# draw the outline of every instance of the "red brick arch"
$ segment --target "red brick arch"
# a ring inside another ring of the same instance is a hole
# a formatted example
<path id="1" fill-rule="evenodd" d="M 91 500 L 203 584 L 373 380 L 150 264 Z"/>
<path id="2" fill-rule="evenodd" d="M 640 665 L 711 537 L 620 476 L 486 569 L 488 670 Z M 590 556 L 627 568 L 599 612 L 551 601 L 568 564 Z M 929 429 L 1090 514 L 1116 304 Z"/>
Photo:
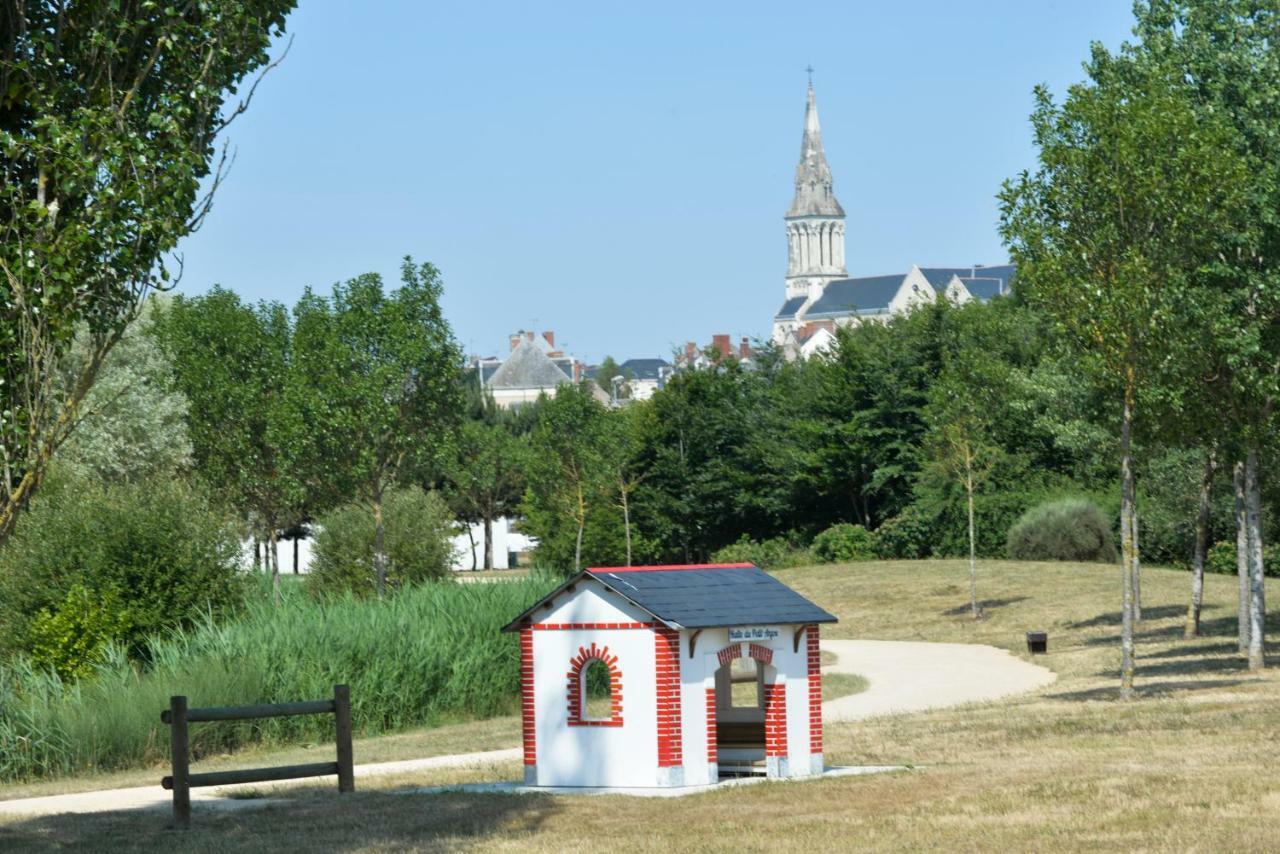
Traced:
<path id="1" fill-rule="evenodd" d="M 579 647 L 578 654 L 572 658 L 567 676 L 568 726 L 622 726 L 622 675 L 617 665 L 618 659 L 617 655 L 611 655 L 607 646 L 599 647 L 593 642 L 590 647 Z M 587 718 L 583 694 L 583 673 L 589 663 L 594 660 L 602 661 L 608 668 L 610 677 L 611 697 L 610 718 L 595 720 Z"/>
<path id="2" fill-rule="evenodd" d="M 741 641 L 727 645 L 716 654 L 721 667 L 726 666 L 734 660 L 743 657 Z M 748 656 L 767 666 L 772 663 L 773 650 L 768 647 L 753 643 L 748 643 Z"/>

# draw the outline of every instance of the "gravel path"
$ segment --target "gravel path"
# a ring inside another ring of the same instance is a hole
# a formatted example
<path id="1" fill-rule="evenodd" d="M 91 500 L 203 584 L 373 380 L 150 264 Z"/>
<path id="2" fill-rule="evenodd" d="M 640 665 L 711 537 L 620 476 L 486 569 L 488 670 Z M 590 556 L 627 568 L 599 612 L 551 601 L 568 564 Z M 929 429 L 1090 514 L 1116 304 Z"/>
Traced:
<path id="1" fill-rule="evenodd" d="M 1057 678 L 1049 669 L 1018 659 L 1006 651 L 982 645 L 852 640 L 823 640 L 822 648 L 837 655 L 837 662 L 824 666 L 827 672 L 858 674 L 870 681 L 866 691 L 824 703 L 824 719 L 829 722 L 858 720 L 876 715 L 907 712 L 992 700 L 1042 687 Z M 126 809 L 169 807 L 171 794 L 157 785 L 0 801 L 0 814 L 13 816 L 65 813 L 87 813 Z M 500 750 L 355 766 L 356 779 L 424 770 L 473 766 L 519 760 L 521 753 L 519 747 Z M 191 798 L 206 808 L 253 808 L 268 802 L 261 799 L 238 799 L 226 797 L 236 792 L 290 785 L 286 782 L 191 790 Z M 314 780 L 291 781 L 295 784 L 312 784 Z"/>
<path id="2" fill-rule="evenodd" d="M 837 662 L 823 667 L 828 672 L 858 674 L 868 679 L 869 687 L 863 692 L 824 703 L 824 721 L 853 721 L 877 715 L 916 711 L 993 700 L 1043 687 L 1056 680 L 1056 674 L 1044 667 L 1019 659 L 1007 651 L 986 645 L 833 639 L 821 641 L 821 648 L 837 655 Z"/>

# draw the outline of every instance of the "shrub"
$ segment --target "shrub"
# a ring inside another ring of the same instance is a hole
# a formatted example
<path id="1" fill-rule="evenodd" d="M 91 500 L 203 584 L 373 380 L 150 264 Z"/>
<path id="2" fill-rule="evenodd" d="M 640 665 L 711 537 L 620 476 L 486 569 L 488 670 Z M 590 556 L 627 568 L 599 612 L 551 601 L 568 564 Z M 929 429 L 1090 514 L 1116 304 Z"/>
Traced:
<path id="1" fill-rule="evenodd" d="M 1052 560 L 1106 562 L 1115 561 L 1117 556 L 1112 530 L 1097 506 L 1085 499 L 1068 498 L 1049 501 L 1027 510 L 1009 530 L 1007 546 L 1010 557 L 1025 560 Z"/>
<path id="2" fill-rule="evenodd" d="M 841 523 L 831 526 L 816 536 L 811 546 L 815 558 L 823 562 L 842 562 L 872 560 L 875 556 L 876 550 L 876 536 L 859 525 Z"/>
<path id="3" fill-rule="evenodd" d="M 427 583 L 397 591 L 383 600 L 360 599 L 349 595 L 321 601 L 289 591 L 278 609 L 266 598 L 251 600 L 235 620 L 168 632 L 148 643 L 145 669 L 129 662 L 118 647 L 109 647 L 90 679 L 71 681 L 34 666 L 24 655 L 0 665 L 0 781 L 160 764 L 166 759 L 167 729 L 158 718 L 170 695 L 185 694 L 193 707 L 325 699 L 339 681 L 351 684 L 353 724 L 359 733 L 368 735 L 437 723 L 452 717 L 476 718 L 515 712 L 519 709 L 519 636 L 499 629 L 556 585 L 556 578 L 540 575 L 489 584 Z M 333 720 L 325 716 L 302 716 L 236 723 L 203 724 L 192 729 L 192 751 L 197 758 L 257 743 L 332 742 Z"/>
<path id="4" fill-rule="evenodd" d="M 743 534 L 738 541 L 713 552 L 711 558 L 714 563 L 750 563 L 762 569 L 780 569 L 811 564 L 815 562 L 813 556 L 808 550 L 796 547 L 787 537 L 777 537 L 757 542 L 750 539 L 748 535 Z"/>
<path id="5" fill-rule="evenodd" d="M 75 584 L 55 609 L 43 608 L 31 620 L 29 636 L 32 659 L 38 666 L 51 668 L 63 679 L 81 678 L 90 674 L 94 665 L 100 662 L 112 641 L 125 635 L 130 623 L 128 612 L 113 589 L 96 596 L 84 584 Z"/>
<path id="6" fill-rule="evenodd" d="M 390 490 L 383 503 L 385 549 L 388 557 L 387 586 L 391 588 L 448 576 L 453 557 L 452 544 L 453 520 L 443 500 L 435 492 L 427 493 L 415 486 Z M 349 592 L 357 596 L 369 596 L 376 592 L 376 573 L 374 565 L 375 523 L 369 507 L 364 504 L 348 504 L 319 518 L 308 585 L 313 594 L 325 596 Z"/>
<path id="7" fill-rule="evenodd" d="M 883 522 L 875 533 L 876 555 L 883 559 L 922 559 L 932 554 L 933 531 L 928 521 L 918 508 L 911 506 L 898 515 Z"/>
<path id="8" fill-rule="evenodd" d="M 176 479 L 159 478 L 137 483 L 102 484 L 77 480 L 55 481 L 35 502 L 11 539 L 0 551 L 0 642 L 10 650 L 31 651 L 38 638 L 43 661 L 74 669 L 92 658 L 90 647 L 101 647 L 106 640 L 119 640 L 131 654 L 138 654 L 147 637 L 163 629 L 193 625 L 205 614 L 220 616 L 235 610 L 243 601 L 246 579 L 240 572 L 240 547 L 234 526 L 195 489 Z M 76 631 L 76 625 L 95 634 L 95 640 L 77 652 L 73 641 L 57 642 L 56 634 Z M 95 614 L 76 616 L 76 596 L 94 604 Z"/>
<path id="9" fill-rule="evenodd" d="M 1234 541 L 1219 541 L 1211 546 L 1206 556 L 1205 568 L 1207 572 L 1227 574 L 1237 574 L 1237 564 L 1236 545 Z M 1264 575 L 1280 577 L 1280 546 L 1268 546 L 1264 545 L 1263 555 Z"/>

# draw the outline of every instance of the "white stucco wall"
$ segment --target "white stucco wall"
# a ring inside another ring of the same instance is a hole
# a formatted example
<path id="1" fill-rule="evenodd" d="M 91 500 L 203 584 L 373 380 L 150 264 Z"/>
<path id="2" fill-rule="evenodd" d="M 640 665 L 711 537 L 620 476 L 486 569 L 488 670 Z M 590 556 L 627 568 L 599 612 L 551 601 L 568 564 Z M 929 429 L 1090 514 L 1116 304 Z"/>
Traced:
<path id="1" fill-rule="evenodd" d="M 545 786 L 654 786 L 658 784 L 655 640 L 652 629 L 533 629 L 535 719 L 537 784 Z M 618 657 L 617 667 L 621 674 L 623 726 L 568 726 L 568 673 L 573 657 L 593 643 Z M 612 601 L 597 583 L 586 578 L 574 593 L 560 598 L 547 613 L 536 615 L 535 624 L 605 624 L 649 622 L 652 617 L 620 601 Z"/>

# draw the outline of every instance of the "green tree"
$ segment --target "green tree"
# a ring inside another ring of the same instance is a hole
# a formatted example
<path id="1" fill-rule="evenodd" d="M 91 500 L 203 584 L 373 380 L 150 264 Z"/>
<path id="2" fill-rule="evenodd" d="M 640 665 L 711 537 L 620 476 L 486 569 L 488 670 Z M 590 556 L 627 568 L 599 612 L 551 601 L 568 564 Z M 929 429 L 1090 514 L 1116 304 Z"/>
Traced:
<path id="1" fill-rule="evenodd" d="M 389 487 L 407 480 L 416 468 L 440 464 L 464 402 L 459 379 L 463 359 L 438 303 L 443 288 L 438 270 L 429 263 L 417 265 L 407 256 L 401 266 L 401 287 L 386 293 L 380 275 L 371 272 L 334 286 L 328 299 L 307 290 L 295 309 L 295 326 L 288 392 L 294 425 L 305 425 L 295 443 L 302 451 L 301 470 L 314 490 L 333 504 L 360 502 L 369 508 L 374 521 L 376 588 L 380 597 L 385 590 L 387 565 L 382 503 Z"/>
<path id="2" fill-rule="evenodd" d="M 105 359 L 97 379 L 78 409 L 81 421 L 59 453 L 57 464 L 82 479 L 94 478 L 111 481 L 136 480 L 182 472 L 191 465 L 193 451 L 185 423 L 190 409 L 185 395 L 175 387 L 172 365 L 154 337 L 154 311 L 149 309 L 126 330 L 120 342 Z M 69 363 L 60 372 L 66 384 L 74 381 L 84 360 L 90 358 L 90 344 L 87 334 L 78 335 L 64 361 Z"/>
<path id="3" fill-rule="evenodd" d="M 539 551 L 549 553 L 555 560 L 566 556 L 565 542 L 570 540 L 574 574 L 582 569 L 583 540 L 589 518 L 608 503 L 612 479 L 605 452 L 605 409 L 584 386 L 564 385 L 550 398 L 540 404 L 538 424 L 532 435 L 527 473 L 527 488 L 523 506 L 529 532 L 539 539 Z"/>
<path id="4" fill-rule="evenodd" d="M 253 89 L 238 105 L 223 109 L 246 75 L 265 64 L 271 37 L 280 33 L 293 0 L 217 0 L 171 3 L 89 1 L 72 4 L 7 0 L 0 5 L 0 197 L 0 542 L 12 533 L 19 514 L 42 484 L 52 459 L 80 421 L 80 409 L 105 360 L 139 310 L 147 291 L 171 280 L 164 256 L 202 223 L 223 172 L 215 163 L 217 135 L 246 108 Z M 57 368 L 78 332 L 85 336 L 84 357 L 64 386 Z"/>
<path id="5" fill-rule="evenodd" d="M 971 611 L 974 620 L 982 617 L 977 594 L 977 567 L 974 502 L 975 493 L 998 461 L 1000 450 L 991 440 L 987 418 L 992 411 L 991 398 L 996 387 L 991 376 L 992 363 L 983 359 L 982 354 L 968 351 L 946 360 L 942 374 L 931 388 L 926 420 L 931 429 L 925 443 L 930 449 L 933 464 L 943 476 L 954 479 L 962 486 L 966 498 Z"/>
<path id="6" fill-rule="evenodd" d="M 463 422 L 454 438 L 445 469 L 448 501 L 459 519 L 469 523 L 473 520 L 482 524 L 484 534 L 483 569 L 493 569 L 493 521 L 515 512 L 523 495 L 526 458 L 524 443 L 503 425 L 477 421 Z"/>
<path id="7" fill-rule="evenodd" d="M 267 544 L 275 598 L 279 600 L 278 531 L 301 522 L 308 509 L 308 496 L 297 470 L 297 450 L 303 430 L 287 388 L 291 333 L 287 312 L 279 303 L 244 304 L 234 292 L 217 287 L 199 297 L 176 297 L 156 316 L 155 333 L 172 364 L 176 386 L 189 402 L 187 421 L 198 476 L 251 523 L 256 536 Z"/>
<path id="8" fill-rule="evenodd" d="M 1074 347 L 1099 384 L 1115 391 L 1120 414 L 1121 535 L 1123 572 L 1121 697 L 1130 698 L 1133 688 L 1133 632 L 1138 555 L 1132 439 L 1140 390 L 1159 386 L 1161 406 L 1172 406 L 1199 360 L 1205 321 L 1197 315 L 1196 272 L 1207 267 L 1242 200 L 1244 164 L 1233 154 L 1227 130 L 1195 112 L 1186 85 L 1164 67 L 1115 57 L 1095 44 L 1087 82 L 1071 87 L 1063 104 L 1056 105 L 1045 88 L 1038 88 L 1032 121 L 1040 168 L 1006 184 L 1002 191 L 1002 233 L 1017 263 L 1022 290 Z"/>
<path id="9" fill-rule="evenodd" d="M 1280 376 L 1275 367 L 1280 357 L 1280 222 L 1274 214 L 1280 207 L 1280 77 L 1280 7 L 1272 0 L 1143 0 L 1134 6 L 1142 57 L 1171 67 L 1190 87 L 1201 126 L 1225 124 L 1232 130 L 1232 152 L 1245 160 L 1246 191 L 1236 200 L 1249 227 L 1219 234 L 1218 264 L 1201 300 L 1217 309 L 1208 315 L 1213 324 L 1203 330 L 1205 340 L 1216 352 L 1215 367 L 1223 368 L 1225 394 L 1214 400 L 1215 408 L 1225 412 L 1242 447 L 1243 513 L 1247 589 L 1241 599 L 1247 610 L 1248 656 L 1251 669 L 1264 667 L 1265 607 L 1259 456 L 1274 436 L 1276 405 L 1280 398 Z"/>

